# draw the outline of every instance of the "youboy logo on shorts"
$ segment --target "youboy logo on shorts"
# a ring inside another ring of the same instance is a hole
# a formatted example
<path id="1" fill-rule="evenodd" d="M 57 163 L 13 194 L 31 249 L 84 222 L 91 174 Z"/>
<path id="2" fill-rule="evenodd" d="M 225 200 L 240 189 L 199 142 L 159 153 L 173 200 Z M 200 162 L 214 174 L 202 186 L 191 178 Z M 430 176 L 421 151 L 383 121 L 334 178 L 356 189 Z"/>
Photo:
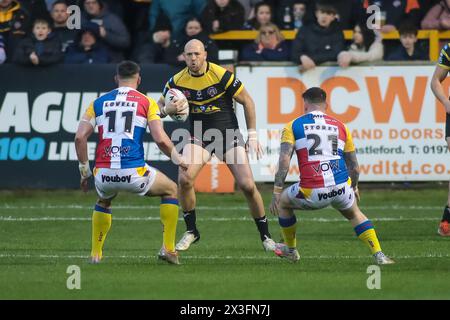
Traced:
<path id="1" fill-rule="evenodd" d="M 335 197 L 339 195 L 345 194 L 345 186 L 340 189 L 336 191 L 337 190 L 332 190 L 331 192 L 325 193 L 319 193 L 318 195 L 319 201 L 321 200 L 325 200 L 329 198 Z"/>
<path id="2" fill-rule="evenodd" d="M 125 182 L 130 183 L 131 179 L 131 175 L 125 176 L 120 176 L 116 175 L 114 176 L 110 176 L 102 175 L 102 182 Z"/>

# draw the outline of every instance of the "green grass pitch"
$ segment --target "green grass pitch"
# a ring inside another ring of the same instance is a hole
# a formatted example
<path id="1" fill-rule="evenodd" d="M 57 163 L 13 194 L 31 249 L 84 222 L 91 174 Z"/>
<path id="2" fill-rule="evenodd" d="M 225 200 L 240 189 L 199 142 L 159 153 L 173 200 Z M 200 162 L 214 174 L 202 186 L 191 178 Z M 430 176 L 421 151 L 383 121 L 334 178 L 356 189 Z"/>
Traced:
<path id="1" fill-rule="evenodd" d="M 362 190 L 361 208 L 374 223 L 384 252 L 396 260 L 396 265 L 381 266 L 381 289 L 368 290 L 367 285 L 367 267 L 374 264 L 368 248 L 357 239 L 350 224 L 336 212 L 331 209 L 297 212 L 298 224 L 297 237 L 301 259 L 299 263 L 293 264 L 263 251 L 255 225 L 250 218 L 243 195 L 238 192 L 233 195 L 198 195 L 198 223 L 202 239 L 187 252 L 181 253 L 181 266 L 172 266 L 156 260 L 156 256 L 162 240 L 159 218 L 159 199 L 122 194 L 115 200 L 113 210 L 113 224 L 105 244 L 103 262 L 97 266 L 89 264 L 91 217 L 95 196 L 92 190 L 86 195 L 79 191 L 0 191 L 0 299 L 245 299 L 450 299 L 450 238 L 439 237 L 436 232 L 446 197 L 446 184 L 440 187 L 421 190 Z M 69 265 L 78 265 L 81 271 L 81 290 L 68 290 L 66 284 Z M 281 239 L 277 220 L 269 214 L 271 231 L 275 240 Z M 177 232 L 179 239 L 185 228 L 184 223 L 180 219 Z M 270 201 L 270 192 L 263 191 L 266 208 Z"/>

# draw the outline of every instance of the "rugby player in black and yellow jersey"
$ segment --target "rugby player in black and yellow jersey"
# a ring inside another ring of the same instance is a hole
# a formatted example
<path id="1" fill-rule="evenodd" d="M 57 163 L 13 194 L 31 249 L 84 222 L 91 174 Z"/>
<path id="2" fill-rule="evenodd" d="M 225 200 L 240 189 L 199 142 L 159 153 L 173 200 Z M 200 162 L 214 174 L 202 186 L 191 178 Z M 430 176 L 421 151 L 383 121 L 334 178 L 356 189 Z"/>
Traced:
<path id="1" fill-rule="evenodd" d="M 271 251 L 275 250 L 275 243 L 271 238 L 262 198 L 255 185 L 246 152 L 256 155 L 258 159 L 262 156 L 262 149 L 257 139 L 254 102 L 241 82 L 229 71 L 217 65 L 207 61 L 207 54 L 202 42 L 194 39 L 188 42 L 184 49 L 184 55 L 187 67 L 172 77 L 165 86 L 162 97 L 158 101 L 162 115 L 178 113 L 179 105 L 165 106 L 165 95 L 169 89 L 175 88 L 183 92 L 189 102 L 190 112 L 190 142 L 183 147 L 183 153 L 189 164 L 188 170 L 184 172 L 180 170 L 178 178 L 180 203 L 183 210 L 187 229 L 182 238 L 175 247 L 179 251 L 187 250 L 191 244 L 201 239 L 196 224 L 196 197 L 194 189 L 194 182 L 200 171 L 209 160 L 213 154 L 226 163 L 247 200 L 251 214 L 255 220 L 265 251 Z M 243 105 L 249 137 L 246 143 L 240 133 L 234 108 L 234 100 Z"/>
<path id="2" fill-rule="evenodd" d="M 439 101 L 444 105 L 446 112 L 446 122 L 445 135 L 448 148 L 450 149 L 450 101 L 446 91 L 445 92 L 442 84 L 450 70 L 450 43 L 443 47 L 440 54 L 439 60 L 432 78 L 431 83 L 431 88 L 434 94 Z M 438 231 L 441 236 L 450 236 L 450 183 L 449 188 L 447 203 L 446 207 L 444 209 L 443 217 L 442 217 Z"/>

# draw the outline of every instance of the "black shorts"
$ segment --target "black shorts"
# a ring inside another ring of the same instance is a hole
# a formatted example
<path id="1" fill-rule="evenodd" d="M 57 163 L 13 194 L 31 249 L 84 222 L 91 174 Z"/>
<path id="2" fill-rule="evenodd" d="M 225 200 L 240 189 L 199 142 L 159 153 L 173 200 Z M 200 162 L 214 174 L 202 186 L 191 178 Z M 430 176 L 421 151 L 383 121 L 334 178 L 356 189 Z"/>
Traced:
<path id="1" fill-rule="evenodd" d="M 445 134 L 445 138 L 449 138 L 450 136 L 450 114 L 446 113 L 446 117 Z"/>
<path id="2" fill-rule="evenodd" d="M 222 132 L 221 136 L 214 136 L 209 139 L 205 141 L 195 136 L 191 136 L 191 143 L 195 144 L 200 146 L 212 154 L 215 154 L 219 159 L 223 159 L 224 154 L 231 149 L 240 146 L 245 147 L 245 142 L 243 137 L 240 131 L 238 129 L 234 130 L 231 130 L 226 133 Z"/>

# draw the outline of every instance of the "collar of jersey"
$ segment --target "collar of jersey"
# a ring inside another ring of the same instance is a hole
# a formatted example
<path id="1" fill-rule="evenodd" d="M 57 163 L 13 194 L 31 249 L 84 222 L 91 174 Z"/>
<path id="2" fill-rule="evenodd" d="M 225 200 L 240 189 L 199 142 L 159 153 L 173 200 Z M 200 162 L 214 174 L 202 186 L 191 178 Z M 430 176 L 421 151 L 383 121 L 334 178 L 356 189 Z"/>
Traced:
<path id="1" fill-rule="evenodd" d="M 193 77 L 201 77 L 205 75 L 209 70 L 209 62 L 207 62 L 207 66 L 206 70 L 203 74 L 197 75 L 192 74 L 188 68 L 188 71 L 189 75 Z"/>

